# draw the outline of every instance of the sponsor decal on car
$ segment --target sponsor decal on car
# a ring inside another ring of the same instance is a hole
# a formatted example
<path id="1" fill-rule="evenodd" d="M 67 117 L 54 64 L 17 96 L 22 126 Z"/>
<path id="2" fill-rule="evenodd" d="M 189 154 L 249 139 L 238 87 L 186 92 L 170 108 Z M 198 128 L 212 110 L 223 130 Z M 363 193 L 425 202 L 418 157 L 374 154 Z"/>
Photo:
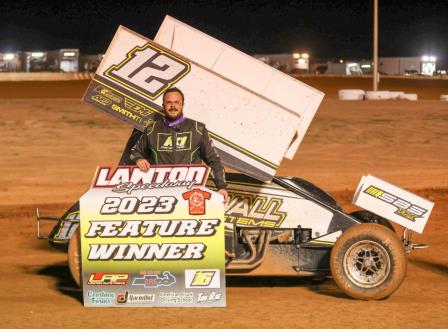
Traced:
<path id="1" fill-rule="evenodd" d="M 121 103 L 122 102 L 122 98 L 114 93 L 113 91 L 108 88 L 101 86 L 97 86 L 99 87 L 95 88 L 95 91 L 104 96 L 108 98 L 117 103 Z"/>
<path id="2" fill-rule="evenodd" d="M 114 64 L 105 71 L 104 75 L 121 85 L 131 89 L 137 93 L 154 100 L 160 96 L 164 91 L 187 75 L 190 70 L 190 64 L 182 59 L 151 44 L 148 43 L 142 46 L 136 46 L 126 54 L 125 58 L 119 64 Z"/>
<path id="3" fill-rule="evenodd" d="M 380 188 L 370 185 L 363 192 L 373 197 L 396 207 L 397 209 L 394 213 L 409 220 L 414 222 L 417 218 L 421 218 L 428 210 L 401 198 L 394 195 Z"/>
<path id="4" fill-rule="evenodd" d="M 231 223 L 236 222 L 237 225 L 269 227 L 276 227 L 280 226 L 288 214 L 280 209 L 285 201 L 281 198 L 260 195 L 256 195 L 229 193 L 229 200 L 225 211 L 226 221 Z"/>
<path id="5" fill-rule="evenodd" d="M 125 97 L 125 99 L 124 103 L 126 108 L 144 117 L 150 116 L 153 112 L 153 110 L 138 103 L 127 97 Z"/>
<path id="6" fill-rule="evenodd" d="M 72 221 L 76 219 L 79 220 L 79 212 L 76 212 L 77 216 L 78 217 L 76 217 L 71 214 L 70 215 L 66 217 L 66 221 L 62 221 L 58 223 L 59 227 L 59 231 L 55 234 L 54 238 L 54 242 L 58 242 L 60 240 L 70 240 L 73 234 L 79 226 L 79 222 Z"/>
<path id="7" fill-rule="evenodd" d="M 95 95 L 91 97 L 92 99 L 93 100 L 101 104 L 102 105 L 108 105 L 112 103 L 112 101 L 107 98 L 100 95 Z"/>
<path id="8" fill-rule="evenodd" d="M 403 226 L 418 233 L 422 233 L 434 206 L 434 203 L 411 192 L 396 186 L 372 175 L 364 175 L 361 179 L 353 198 L 353 203 L 358 206 Z"/>

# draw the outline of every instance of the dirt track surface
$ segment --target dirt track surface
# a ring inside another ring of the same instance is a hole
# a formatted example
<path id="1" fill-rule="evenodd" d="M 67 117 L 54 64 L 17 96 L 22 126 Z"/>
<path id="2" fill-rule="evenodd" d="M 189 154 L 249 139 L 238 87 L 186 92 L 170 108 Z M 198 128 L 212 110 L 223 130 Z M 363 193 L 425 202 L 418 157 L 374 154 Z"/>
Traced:
<path id="1" fill-rule="evenodd" d="M 423 235 L 416 235 L 416 241 L 430 244 L 430 248 L 413 252 L 409 258 L 408 271 L 405 281 L 395 294 L 383 301 L 361 302 L 346 297 L 330 279 L 320 284 L 302 278 L 228 278 L 227 308 L 221 309 L 87 309 L 82 306 L 80 290 L 76 288 L 69 274 L 64 253 L 51 250 L 45 241 L 35 240 L 34 208 L 40 207 L 43 215 L 59 215 L 88 188 L 97 164 L 115 166 L 130 132 L 129 127 L 83 104 L 78 99 L 44 99 L 22 100 L 0 100 L 0 168 L 2 173 L 0 177 L 0 245 L 2 252 L 0 258 L 0 328 L 94 328 L 113 327 L 230 328 L 448 328 L 448 259 L 446 249 L 448 226 L 448 104 L 437 101 L 399 102 L 348 102 L 329 100 L 324 101 L 295 159 L 283 162 L 279 174 L 304 177 L 332 193 L 346 210 L 355 210 L 349 202 L 362 174 L 370 173 L 414 192 L 433 201 L 436 205 Z"/>
<path id="2" fill-rule="evenodd" d="M 71 81 L 0 81 L 0 98 L 4 99 L 29 98 L 81 98 L 86 90 L 90 81 L 88 80 L 73 80 Z M 378 87 L 379 90 L 400 91 L 407 93 L 417 93 L 419 99 L 432 100 L 440 100 L 440 95 L 444 94 L 448 94 L 448 79 L 433 78 L 391 77 L 381 77 Z M 366 91 L 372 90 L 372 77 L 340 76 L 323 76 L 299 75 L 297 78 L 301 81 L 325 93 L 327 98 L 338 99 L 338 91 L 341 89 L 362 89 Z"/>

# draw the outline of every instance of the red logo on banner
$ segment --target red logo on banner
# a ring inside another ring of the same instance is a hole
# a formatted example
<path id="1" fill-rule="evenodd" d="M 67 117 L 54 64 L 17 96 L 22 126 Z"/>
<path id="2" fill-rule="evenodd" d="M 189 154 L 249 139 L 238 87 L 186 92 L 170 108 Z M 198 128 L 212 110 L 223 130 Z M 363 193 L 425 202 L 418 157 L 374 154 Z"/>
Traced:
<path id="1" fill-rule="evenodd" d="M 209 200 L 211 197 L 211 193 L 197 189 L 193 189 L 193 190 L 183 193 L 182 195 L 184 199 L 189 201 L 189 214 L 192 215 L 201 215 L 205 214 L 206 211 L 205 200 Z"/>
<path id="2" fill-rule="evenodd" d="M 126 285 L 128 281 L 129 275 L 130 274 L 124 273 L 112 273 L 94 272 L 96 273 L 91 273 L 87 281 L 88 286 L 89 285 Z"/>

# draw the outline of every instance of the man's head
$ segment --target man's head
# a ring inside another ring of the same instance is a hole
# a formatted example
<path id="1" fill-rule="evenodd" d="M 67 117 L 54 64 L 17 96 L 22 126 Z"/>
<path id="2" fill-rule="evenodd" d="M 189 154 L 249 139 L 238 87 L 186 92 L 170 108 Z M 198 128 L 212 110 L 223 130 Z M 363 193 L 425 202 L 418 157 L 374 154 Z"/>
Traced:
<path id="1" fill-rule="evenodd" d="M 163 106 L 166 117 L 170 120 L 175 120 L 179 118 L 183 114 L 184 96 L 181 90 L 177 88 L 168 88 L 163 95 Z"/>

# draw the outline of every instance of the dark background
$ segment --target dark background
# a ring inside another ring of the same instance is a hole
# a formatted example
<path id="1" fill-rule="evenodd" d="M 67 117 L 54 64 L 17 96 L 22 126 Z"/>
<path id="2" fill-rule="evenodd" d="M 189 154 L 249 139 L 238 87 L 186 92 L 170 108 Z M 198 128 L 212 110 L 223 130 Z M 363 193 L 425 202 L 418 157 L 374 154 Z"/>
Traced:
<path id="1" fill-rule="evenodd" d="M 85 2 L 59 1 L 34 2 L 30 1 L 4 1 L 0 3 L 0 52 L 49 50 L 63 48 L 79 48 L 83 54 L 105 52 L 118 26 L 123 25 L 152 39 L 166 14 L 168 14 L 249 54 L 306 51 L 314 58 L 372 58 L 373 10 L 373 0 L 343 1 L 201 1 L 136 1 L 132 2 L 105 0 L 100 1 L 93 0 Z M 440 62 L 448 58 L 448 2 L 427 0 L 414 3 L 410 1 L 391 1 L 379 0 L 380 40 L 379 56 L 420 56 L 424 54 L 435 55 Z"/>

